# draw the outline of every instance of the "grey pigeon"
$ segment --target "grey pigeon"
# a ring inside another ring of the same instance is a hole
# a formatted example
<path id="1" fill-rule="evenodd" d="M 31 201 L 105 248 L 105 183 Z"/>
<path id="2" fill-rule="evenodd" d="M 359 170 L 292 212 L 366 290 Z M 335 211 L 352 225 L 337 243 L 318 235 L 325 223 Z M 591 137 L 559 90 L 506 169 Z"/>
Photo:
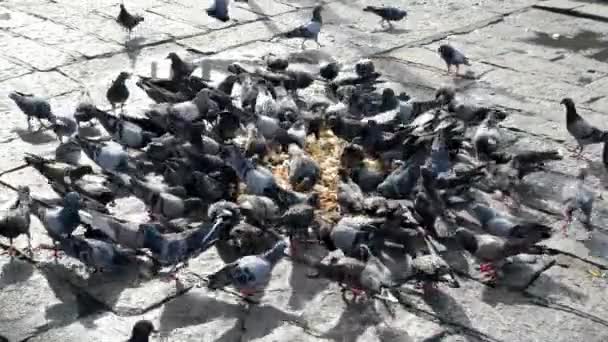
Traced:
<path id="1" fill-rule="evenodd" d="M 489 115 L 478 127 L 472 139 L 478 159 L 482 160 L 486 160 L 490 155 L 498 150 L 500 142 L 500 132 L 498 129 L 498 123 L 496 119 L 493 115 Z"/>
<path id="2" fill-rule="evenodd" d="M 150 335 L 157 332 L 152 322 L 148 320 L 141 320 L 136 322 L 132 329 L 131 335 L 127 342 L 149 342 Z"/>
<path id="3" fill-rule="evenodd" d="M 461 52 L 448 44 L 442 44 L 438 49 L 439 54 L 446 64 L 448 71 L 448 75 L 451 71 L 451 67 L 456 65 L 456 74 L 458 74 L 461 65 L 465 65 L 469 66 L 471 65 L 468 58 Z"/>
<path id="4" fill-rule="evenodd" d="M 408 160 L 409 161 L 403 163 L 399 166 L 393 172 L 389 174 L 383 182 L 379 184 L 377 189 L 380 194 L 387 198 L 400 199 L 409 196 L 417 182 L 420 172 L 420 167 L 423 163 L 425 156 L 425 152 L 421 150 Z"/>
<path id="5" fill-rule="evenodd" d="M 361 216 L 355 216 L 353 217 L 345 216 L 332 227 L 322 227 L 319 234 L 320 239 L 330 251 L 340 249 L 346 255 L 352 255 L 357 252 L 358 245 L 367 244 L 372 240 L 375 227 L 371 224 L 375 221 L 369 217 Z"/>
<path id="6" fill-rule="evenodd" d="M 106 97 L 108 101 L 111 104 L 113 112 L 118 104 L 121 108 L 124 112 L 124 105 L 128 98 L 130 94 L 128 88 L 125 83 L 127 79 L 132 75 L 127 72 L 121 72 L 114 81 L 106 93 Z"/>
<path id="7" fill-rule="evenodd" d="M 271 54 L 265 57 L 267 68 L 273 71 L 284 71 L 288 68 L 289 64 L 289 63 L 288 59 L 275 56 Z"/>
<path id="8" fill-rule="evenodd" d="M 47 127 L 43 125 L 41 120 L 44 119 L 54 123 L 55 119 L 55 115 L 52 112 L 49 102 L 45 99 L 31 94 L 27 94 L 15 91 L 12 92 L 7 96 L 14 101 L 23 113 L 27 116 L 28 130 L 31 130 L 31 119 L 36 118 L 40 124 L 40 128 Z"/>
<path id="9" fill-rule="evenodd" d="M 115 243 L 127 248 L 135 250 L 144 248 L 144 227 L 151 224 L 142 224 L 120 219 L 111 215 L 108 215 L 94 211 L 88 211 L 92 218 L 90 224 L 93 229 L 101 231 L 106 236 Z"/>
<path id="10" fill-rule="evenodd" d="M 136 84 L 138 87 L 145 91 L 148 96 L 157 103 L 177 103 L 192 100 L 200 90 L 210 87 L 200 77 L 192 76 L 186 77 L 183 75 L 181 79 L 165 78 L 155 78 L 140 76 Z M 236 79 L 235 75 L 230 75 L 222 82 L 221 86 L 231 88 Z M 188 73 L 186 70 L 183 74 Z"/>
<path id="11" fill-rule="evenodd" d="M 129 265 L 134 259 L 135 253 L 129 251 L 120 249 L 113 244 L 101 240 L 81 238 L 74 236 L 68 236 L 59 240 L 60 249 L 67 255 L 77 259 L 88 267 L 93 269 L 93 272 L 115 271 L 119 268 L 123 268 Z"/>
<path id="12" fill-rule="evenodd" d="M 264 290 L 270 281 L 272 271 L 274 267 L 282 258 L 285 254 L 285 250 L 288 244 L 282 240 L 274 245 L 270 250 L 260 255 L 251 255 L 242 257 L 234 262 L 226 265 L 221 269 L 210 276 L 207 287 L 213 290 L 230 285 L 234 286 L 239 292 L 245 296 L 251 296 Z"/>
<path id="13" fill-rule="evenodd" d="M 253 123 L 249 123 L 246 128 L 247 136 L 246 134 L 245 151 L 245 157 L 257 156 L 262 160 L 269 154 L 270 150 L 265 138 L 259 131 L 257 127 Z"/>
<path id="14" fill-rule="evenodd" d="M 183 80 L 189 77 L 196 68 L 197 67 L 193 64 L 185 61 L 181 58 L 174 52 L 170 52 L 166 58 L 171 60 L 171 80 Z"/>
<path id="15" fill-rule="evenodd" d="M 607 132 L 599 129 L 591 125 L 577 113 L 575 105 L 572 99 L 568 98 L 564 98 L 560 103 L 566 107 L 566 124 L 568 132 L 575 138 L 579 147 L 578 153 L 579 157 L 586 145 L 601 143 L 606 141 L 608 137 Z"/>
<path id="16" fill-rule="evenodd" d="M 321 176 L 321 172 L 320 168 L 314 160 L 304 152 L 301 148 L 294 144 L 290 144 L 288 149 L 290 156 L 288 163 L 289 182 L 296 191 L 310 191 L 319 180 Z"/>
<path id="17" fill-rule="evenodd" d="M 155 137 L 154 133 L 146 131 L 141 127 L 135 123 L 126 120 L 122 118 L 117 117 L 106 112 L 95 108 L 92 112 L 95 118 L 101 123 L 104 128 L 113 138 L 117 142 L 124 146 L 134 148 L 143 148 Z"/>
<path id="18" fill-rule="evenodd" d="M 490 281 L 496 280 L 496 268 L 502 265 L 505 258 L 519 254 L 530 252 L 533 246 L 538 240 L 535 236 L 531 239 L 527 238 L 506 238 L 488 234 L 477 234 L 465 228 L 461 227 L 456 230 L 456 239 L 461 245 L 465 249 L 483 263 L 480 267 L 481 272 L 488 276 Z"/>
<path id="19" fill-rule="evenodd" d="M 482 204 L 474 204 L 471 209 L 472 214 L 480 223 L 484 231 L 493 235 L 509 238 L 524 238 L 533 240 L 535 236 L 538 241 L 550 238 L 552 228 L 539 223 L 509 216 L 500 212 L 493 208 Z"/>
<path id="20" fill-rule="evenodd" d="M 292 253 L 298 253 L 296 240 L 300 237 L 308 237 L 308 229 L 314 221 L 315 215 L 315 208 L 311 205 L 302 203 L 294 205 L 288 208 L 278 221 L 280 225 L 286 227 L 290 243 L 290 246 Z"/>
<path id="21" fill-rule="evenodd" d="M 105 171 L 110 172 L 126 172 L 130 170 L 129 156 L 123 147 L 116 143 L 112 142 L 104 142 L 85 138 L 78 135 L 74 137 L 81 147 L 83 152 L 100 167 Z"/>
<path id="22" fill-rule="evenodd" d="M 18 188 L 18 198 L 7 208 L 0 212 L 0 235 L 9 239 L 10 245 L 8 253 L 12 258 L 14 254 L 13 240 L 21 235 L 26 235 L 28 240 L 28 248 L 32 253 L 31 246 L 30 221 L 31 205 L 32 199 L 30 195 L 30 188 L 26 186 Z"/>
<path id="23" fill-rule="evenodd" d="M 270 170 L 255 163 L 252 160 L 245 158 L 237 146 L 226 146 L 226 162 L 235 170 L 239 177 L 246 185 L 249 193 L 257 195 L 267 195 L 274 194 L 278 187 L 274 176 Z"/>
<path id="24" fill-rule="evenodd" d="M 178 264 L 182 262 L 185 266 L 189 259 L 197 256 L 204 252 L 213 245 L 218 238 L 224 226 L 224 221 L 221 217 L 211 225 L 207 224 L 202 224 L 193 230 L 180 233 L 166 234 L 161 234 L 156 227 L 146 224 L 143 228 L 144 247 L 149 249 L 161 266 L 173 266 L 169 273 L 171 277 L 175 277 L 175 273 L 178 269 Z"/>
<path id="25" fill-rule="evenodd" d="M 584 216 L 581 221 L 589 229 L 591 222 L 591 217 L 595 195 L 591 189 L 585 185 L 585 181 L 588 171 L 585 167 L 578 170 L 577 178 L 575 181 L 565 185 L 562 190 L 563 215 L 565 220 L 565 222 L 562 228 L 565 236 L 567 236 L 567 229 L 573 218 L 573 214 L 577 211 L 580 211 Z"/>
<path id="26" fill-rule="evenodd" d="M 323 64 L 320 68 L 320 75 L 325 79 L 330 81 L 334 79 L 339 75 L 340 71 L 340 67 L 338 63 L 336 62 L 328 62 L 330 63 Z"/>
<path id="27" fill-rule="evenodd" d="M 78 129 L 78 125 L 76 121 L 71 118 L 63 116 L 57 116 L 55 122 L 51 123 L 51 128 L 56 135 L 59 141 L 63 143 L 63 138 L 65 137 L 69 138 L 76 133 Z"/>
<path id="28" fill-rule="evenodd" d="M 152 216 L 156 215 L 160 215 L 168 219 L 180 218 L 191 214 L 202 207 L 203 203 L 200 198 L 188 198 L 184 199 L 179 197 L 174 194 L 146 183 L 135 178 L 130 178 L 130 189 L 132 193 L 146 203 Z M 183 190 L 184 194 L 185 196 L 185 190 Z"/>
<path id="29" fill-rule="evenodd" d="M 63 206 L 52 208 L 45 208 L 40 204 L 34 201 L 33 211 L 43 225 L 51 239 L 56 243 L 69 236 L 71 236 L 72 232 L 80 225 L 80 217 L 79 212 L 81 205 L 81 199 L 79 194 L 75 192 L 69 192 L 63 199 Z M 55 247 L 54 252 L 54 256 L 57 257 L 57 250 Z"/>
<path id="30" fill-rule="evenodd" d="M 237 201 L 242 212 L 252 224 L 263 226 L 268 223 L 276 220 L 279 216 L 279 209 L 275 202 L 271 198 L 264 196 L 242 194 L 238 197 Z"/>
<path id="31" fill-rule="evenodd" d="M 435 248 L 429 241 L 429 237 L 425 237 L 425 241 L 430 253 L 425 255 L 420 255 L 410 261 L 408 256 L 408 261 L 410 264 L 410 275 L 404 279 L 404 281 L 410 278 L 414 278 L 423 283 L 422 285 L 424 292 L 428 291 L 429 287 L 434 287 L 436 282 L 446 282 L 456 288 L 460 286 L 451 268 L 444 259 L 440 256 Z"/>
<path id="32" fill-rule="evenodd" d="M 341 213 L 360 213 L 363 209 L 365 196 L 359 186 L 350 178 L 346 169 L 340 169 L 339 172 L 340 179 L 338 185 L 337 194 L 337 198 Z"/>
<path id="33" fill-rule="evenodd" d="M 120 11 L 116 19 L 117 23 L 126 30 L 127 30 L 130 38 L 132 30 L 142 22 L 144 21 L 143 16 L 137 15 L 132 14 L 127 11 L 124 4 L 120 4 Z"/>
<path id="34" fill-rule="evenodd" d="M 320 48 L 322 46 L 318 41 L 318 36 L 321 30 L 322 24 L 323 22 L 321 14 L 323 8 L 320 6 L 318 6 L 313 9 L 312 18 L 309 22 L 290 31 L 281 34 L 282 37 L 289 38 L 302 38 L 303 40 L 301 46 L 302 50 L 304 47 L 304 45 L 307 40 L 314 40 Z"/>
<path id="35" fill-rule="evenodd" d="M 82 150 L 78 142 L 74 139 L 70 138 L 66 142 L 59 144 L 55 150 L 55 160 L 64 163 L 74 165 L 78 165 L 81 159 L 82 154 Z"/>
<path id="36" fill-rule="evenodd" d="M 392 24 L 391 21 L 399 21 L 407 16 L 407 11 L 394 7 L 388 7 L 368 6 L 363 9 L 363 11 L 374 13 L 382 18 L 380 22 L 383 25 L 385 21 L 389 26 L 389 28 L 392 28 Z"/>

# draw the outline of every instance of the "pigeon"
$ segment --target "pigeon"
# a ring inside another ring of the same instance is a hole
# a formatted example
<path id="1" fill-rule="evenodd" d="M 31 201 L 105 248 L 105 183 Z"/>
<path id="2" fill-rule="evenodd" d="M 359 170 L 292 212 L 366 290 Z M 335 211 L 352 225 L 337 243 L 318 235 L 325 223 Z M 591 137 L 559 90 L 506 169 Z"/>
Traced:
<path id="1" fill-rule="evenodd" d="M 152 322 L 148 320 L 140 320 L 135 323 L 132 329 L 131 335 L 127 342 L 149 342 L 150 334 L 158 332 L 155 328 Z"/>
<path id="2" fill-rule="evenodd" d="M 575 105 L 572 99 L 568 98 L 564 98 L 560 103 L 566 107 L 566 114 L 567 130 L 575 139 L 579 147 L 578 154 L 576 155 L 580 156 L 586 145 L 595 144 L 607 141 L 608 133 L 597 128 L 591 125 L 577 113 Z"/>
<path id="3" fill-rule="evenodd" d="M 422 150 L 420 150 L 406 162 L 396 163 L 400 164 L 396 169 L 387 176 L 383 182 L 378 185 L 377 189 L 380 194 L 388 198 L 399 199 L 404 198 L 410 195 L 416 184 L 420 173 L 420 167 L 423 163 L 426 153 Z"/>
<path id="4" fill-rule="evenodd" d="M 48 128 L 40 121 L 43 119 L 47 120 L 52 123 L 56 120 L 55 116 L 52 112 L 50 104 L 46 99 L 31 94 L 27 94 L 16 91 L 10 92 L 8 97 L 14 101 L 20 109 L 27 117 L 28 130 L 31 130 L 31 119 L 36 118 L 40 124 L 40 128 Z"/>
<path id="5" fill-rule="evenodd" d="M 111 105 L 114 112 L 117 105 L 120 105 L 122 111 L 124 111 L 124 105 L 128 98 L 130 94 L 125 82 L 131 75 L 130 73 L 126 72 L 121 72 L 114 81 L 106 93 L 106 97 L 108 101 Z"/>
<path id="6" fill-rule="evenodd" d="M 122 146 L 113 142 L 103 142 L 86 138 L 76 135 L 75 138 L 81 147 L 83 152 L 100 167 L 105 171 L 112 173 L 115 172 L 126 172 L 130 170 L 129 159 L 128 153 L 124 149 Z"/>
<path id="7" fill-rule="evenodd" d="M 68 236 L 59 240 L 60 249 L 67 255 L 77 259 L 88 267 L 93 269 L 93 273 L 108 271 L 113 271 L 119 268 L 127 266 L 134 260 L 134 252 L 130 252 L 125 250 L 119 249 L 116 245 L 100 240 L 83 238 L 74 236 Z"/>
<path id="8" fill-rule="evenodd" d="M 275 221 L 279 216 L 279 209 L 275 202 L 270 197 L 243 194 L 238 196 L 237 202 L 241 211 L 245 216 L 249 222 L 255 225 L 264 226 L 268 223 Z"/>
<path id="9" fill-rule="evenodd" d="M 489 277 L 488 280 L 492 281 L 496 281 L 496 268 L 501 265 L 505 258 L 519 254 L 529 252 L 537 241 L 536 237 L 528 238 L 508 238 L 487 234 L 476 234 L 467 228 L 459 227 L 456 231 L 455 237 L 462 247 L 482 262 L 480 266 L 480 271 Z"/>
<path id="10" fill-rule="evenodd" d="M 265 138 L 259 131 L 254 123 L 249 123 L 246 127 L 246 133 L 247 131 L 245 146 L 245 156 L 247 157 L 258 156 L 259 160 L 263 160 L 269 154 L 270 150 Z"/>
<path id="11" fill-rule="evenodd" d="M 201 90 L 209 87 L 209 85 L 200 78 L 195 76 L 191 76 L 180 79 L 164 78 L 156 78 L 140 76 L 136 84 L 138 87 L 145 91 L 148 96 L 157 103 L 178 103 L 193 100 L 197 93 Z M 232 80 L 231 75 L 234 79 L 237 77 L 232 74 L 227 77 L 228 81 Z M 224 83 L 223 87 L 228 87 L 229 84 Z"/>
<path id="12" fill-rule="evenodd" d="M 292 253 L 297 253 L 297 247 L 295 238 L 303 236 L 308 237 L 308 230 L 315 218 L 315 208 L 308 204 L 303 203 L 294 205 L 288 208 L 279 220 L 279 224 L 285 226 L 287 230 L 290 243 L 290 246 Z"/>
<path id="13" fill-rule="evenodd" d="M 135 250 L 144 248 L 144 227 L 153 225 L 150 223 L 144 224 L 123 220 L 116 217 L 95 211 L 88 211 L 91 216 L 91 220 L 90 224 L 94 230 L 97 230 L 101 232 L 113 242 L 127 248 Z"/>
<path id="14" fill-rule="evenodd" d="M 580 168 L 578 172 L 576 181 L 565 185 L 562 191 L 563 214 L 565 222 L 562 228 L 564 235 L 567 236 L 567 230 L 568 226 L 572 221 L 574 212 L 580 210 L 584 216 L 581 221 L 589 230 L 591 222 L 591 216 L 593 208 L 593 204 L 595 196 L 592 190 L 584 184 L 588 171 L 586 168 Z"/>
<path id="15" fill-rule="evenodd" d="M 278 57 L 272 55 L 268 55 L 265 59 L 266 60 L 266 64 L 269 70 L 274 71 L 284 71 L 288 68 L 289 64 L 289 62 L 287 59 Z"/>
<path id="16" fill-rule="evenodd" d="M 55 160 L 64 163 L 74 165 L 79 165 L 82 153 L 82 149 L 78 143 L 75 139 L 70 138 L 65 142 L 60 144 L 55 150 Z"/>
<path id="17" fill-rule="evenodd" d="M 302 38 L 303 40 L 301 46 L 302 49 L 304 49 L 304 45 L 307 40 L 314 40 L 320 48 L 322 45 L 318 41 L 318 36 L 321 30 L 322 24 L 322 6 L 318 6 L 313 9 L 312 18 L 309 22 L 290 31 L 281 34 L 282 37 L 289 38 Z"/>
<path id="18" fill-rule="evenodd" d="M 218 238 L 224 226 L 224 220 L 220 217 L 213 225 L 203 224 L 193 230 L 180 233 L 166 234 L 161 234 L 155 226 L 147 225 L 143 225 L 143 236 L 144 248 L 148 248 L 161 266 L 173 266 L 169 272 L 170 277 L 176 279 L 175 274 L 180 263 L 187 265 L 188 260 L 201 254 L 211 247 Z"/>
<path id="19" fill-rule="evenodd" d="M 71 236 L 72 232 L 80 225 L 80 218 L 79 211 L 81 207 L 81 198 L 79 194 L 75 192 L 68 192 L 63 199 L 63 206 L 52 208 L 43 208 L 38 202 L 33 202 L 32 210 L 39 219 L 55 244 L 67 237 Z M 54 255 L 57 259 L 57 249 L 54 247 Z"/>
<path id="20" fill-rule="evenodd" d="M 337 195 L 337 200 L 340 207 L 340 213 L 360 213 L 363 209 L 363 205 L 365 196 L 360 188 L 349 176 L 347 170 L 342 168 L 339 171 L 340 180 L 338 184 Z"/>
<path id="21" fill-rule="evenodd" d="M 0 212 L 0 235 L 9 239 L 10 245 L 8 253 L 11 257 L 13 256 L 15 251 L 13 245 L 13 240 L 21 235 L 26 235 L 28 240 L 28 248 L 32 253 L 31 245 L 30 222 L 31 203 L 32 199 L 30 195 L 30 188 L 26 186 L 18 188 L 18 198 L 7 208 Z"/>
<path id="22" fill-rule="evenodd" d="M 112 115 L 107 112 L 100 110 L 94 110 L 93 112 L 95 117 L 101 124 L 104 128 L 113 138 L 117 142 L 124 146 L 132 148 L 143 148 L 156 136 L 154 133 L 146 131 L 141 127 L 135 123 L 126 120 Z"/>
<path id="23" fill-rule="evenodd" d="M 500 139 L 500 132 L 498 129 L 498 123 L 496 119 L 493 115 L 489 115 L 478 127 L 473 137 L 473 142 L 477 156 L 477 158 L 481 160 L 482 158 L 487 160 L 488 156 L 497 151 L 499 147 Z"/>
<path id="24" fill-rule="evenodd" d="M 534 240 L 535 236 L 537 241 L 550 238 L 551 234 L 552 228 L 536 222 L 530 221 L 508 216 L 488 206 L 480 204 L 474 204 L 471 209 L 473 215 L 479 222 L 486 233 L 507 238 L 517 238 Z"/>
<path id="25" fill-rule="evenodd" d="M 244 297 L 252 296 L 264 290 L 270 281 L 272 271 L 274 267 L 282 258 L 288 245 L 287 241 L 281 240 L 276 243 L 270 250 L 260 255 L 251 255 L 242 257 L 234 262 L 226 265 L 221 269 L 210 276 L 207 287 L 212 290 L 218 289 L 230 285 L 234 286 Z"/>
<path id="26" fill-rule="evenodd" d="M 132 30 L 142 22 L 144 21 L 143 16 L 138 15 L 134 15 L 128 12 L 125 7 L 124 4 L 120 4 L 120 11 L 116 19 L 117 23 L 126 30 L 127 30 L 130 38 Z"/>
<path id="27" fill-rule="evenodd" d="M 435 287 L 436 282 L 446 282 L 456 288 L 460 286 L 451 268 L 443 258 L 438 254 L 436 248 L 429 242 L 429 237 L 425 237 L 425 241 L 430 253 L 425 255 L 420 255 L 410 261 L 409 254 L 407 258 L 411 268 L 411 274 L 402 281 L 406 281 L 412 278 L 422 282 L 422 287 L 426 294 L 430 286 L 431 287 Z M 451 279 L 446 279 L 445 275 L 449 275 Z"/>
<path id="28" fill-rule="evenodd" d="M 202 207 L 203 201 L 199 198 L 188 198 L 184 199 L 174 194 L 161 189 L 157 188 L 146 182 L 141 181 L 135 178 L 130 178 L 130 188 L 133 194 L 142 200 L 149 208 L 149 212 L 151 216 L 160 215 L 168 219 L 172 219 L 186 216 L 191 214 Z M 185 189 L 178 187 L 180 195 L 185 195 Z"/>
<path id="29" fill-rule="evenodd" d="M 229 9 L 229 0 L 213 0 L 213 5 L 206 10 L 208 15 L 217 19 L 223 22 L 226 22 L 230 20 L 229 13 L 228 15 Z"/>
<path id="30" fill-rule="evenodd" d="M 340 249 L 346 255 L 352 255 L 356 252 L 359 245 L 369 243 L 372 239 L 374 234 L 373 232 L 376 228 L 372 225 L 373 221 L 371 218 L 362 216 L 356 216 L 352 217 L 346 216 L 341 219 L 334 227 L 322 227 L 319 232 L 319 238 L 330 251 Z"/>
<path id="31" fill-rule="evenodd" d="M 336 62 L 331 62 L 323 64 L 320 68 L 320 76 L 329 81 L 333 80 L 338 76 L 340 71 L 340 67 L 338 63 Z"/>
<path id="32" fill-rule="evenodd" d="M 456 65 L 456 74 L 459 74 L 460 65 L 464 64 L 465 65 L 469 66 L 471 65 L 468 58 L 464 54 L 448 44 L 443 44 L 438 48 L 438 52 L 443 60 L 445 61 L 448 71 L 448 75 L 451 71 L 451 67 Z"/>
<path id="33" fill-rule="evenodd" d="M 403 19 L 407 16 L 407 11 L 394 7 L 384 7 L 372 6 L 368 6 L 363 9 L 363 11 L 370 12 L 379 16 L 382 18 L 380 22 L 382 26 L 385 22 L 389 25 L 389 29 L 393 27 L 391 21 L 399 21 Z"/>
<path id="34" fill-rule="evenodd" d="M 70 137 L 76 133 L 78 129 L 78 125 L 76 121 L 71 118 L 63 116 L 57 116 L 55 122 L 51 123 L 51 128 L 57 136 L 58 140 L 63 143 L 63 137 Z"/>
<path id="35" fill-rule="evenodd" d="M 185 61 L 180 58 L 175 52 L 170 52 L 166 58 L 171 60 L 171 79 L 174 80 L 181 81 L 189 77 L 197 67 L 193 64 Z"/>
<path id="36" fill-rule="evenodd" d="M 289 144 L 289 152 L 290 158 L 288 161 L 288 169 L 289 181 L 295 191 L 310 191 L 320 179 L 321 175 L 321 170 L 317 163 L 300 148 L 295 144 Z"/>

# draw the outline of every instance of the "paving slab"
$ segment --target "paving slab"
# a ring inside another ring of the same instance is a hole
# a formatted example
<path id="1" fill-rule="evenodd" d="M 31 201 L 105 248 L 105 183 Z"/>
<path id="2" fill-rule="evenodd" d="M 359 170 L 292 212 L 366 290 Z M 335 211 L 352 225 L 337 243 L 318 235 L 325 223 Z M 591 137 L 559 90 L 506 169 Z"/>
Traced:
<path id="1" fill-rule="evenodd" d="M 32 70 L 21 64 L 18 64 L 5 58 L 0 58 L 0 82 L 10 78 L 14 78 L 23 75 L 32 71 Z"/>
<path id="2" fill-rule="evenodd" d="M 565 256 L 561 256 L 556 264 L 539 276 L 539 278 L 525 291 L 535 296 L 543 298 L 557 305 L 562 305 L 573 308 L 573 312 L 577 312 L 582 315 L 589 315 L 590 319 L 600 321 L 608 322 L 608 316 L 605 293 L 607 282 L 606 278 L 596 277 L 590 272 L 599 271 L 588 264 L 576 259 Z M 598 275 L 603 273 L 600 269 Z"/>
<path id="3" fill-rule="evenodd" d="M 15 28 L 24 26 L 39 22 L 44 20 L 17 10 L 12 9 L 12 5 L 10 8 L 4 7 L 0 7 L 0 18 L 2 18 L 0 21 L 0 28 L 6 29 L 11 28 Z"/>
<path id="4" fill-rule="evenodd" d="M 105 42 L 82 31 L 73 29 L 66 26 L 57 24 L 50 21 L 45 21 L 33 24 L 11 30 L 20 35 L 39 42 L 56 47 L 71 54 L 76 57 L 84 56 L 89 58 L 118 51 L 125 48 L 115 43 Z"/>
<path id="5" fill-rule="evenodd" d="M 16 60 L 25 65 L 30 66 L 40 71 L 48 71 L 62 65 L 67 64 L 75 60 L 73 56 L 59 49 L 41 44 L 33 40 L 5 32 L 0 33 L 2 54 L 6 57 Z"/>
<path id="6" fill-rule="evenodd" d="M 78 305 L 77 300 L 67 284 L 50 274 L 46 274 L 37 269 L 29 262 L 17 259 L 10 261 L 7 256 L 0 256 L 1 269 L 0 274 L 0 299 L 3 304 L 0 310 L 0 335 L 7 337 L 11 341 L 21 341 L 35 334 L 41 329 L 46 329 L 71 323 L 78 318 Z"/>

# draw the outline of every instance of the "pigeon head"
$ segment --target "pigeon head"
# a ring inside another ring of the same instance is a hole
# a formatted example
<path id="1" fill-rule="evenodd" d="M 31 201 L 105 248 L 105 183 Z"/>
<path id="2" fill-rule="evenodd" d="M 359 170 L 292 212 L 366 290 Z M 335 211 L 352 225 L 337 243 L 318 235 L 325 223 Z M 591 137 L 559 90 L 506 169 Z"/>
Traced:
<path id="1" fill-rule="evenodd" d="M 322 21 L 322 17 L 321 14 L 323 10 L 323 7 L 321 6 L 316 6 L 313 10 L 312 16 L 314 21 L 320 22 Z"/>
<path id="2" fill-rule="evenodd" d="M 385 103 L 389 103 L 394 100 L 396 96 L 394 90 L 391 88 L 385 88 L 382 93 L 382 102 Z"/>
<path id="3" fill-rule="evenodd" d="M 570 98 L 563 98 L 560 103 L 561 104 L 567 107 L 574 107 L 574 101 Z"/>
<path id="4" fill-rule="evenodd" d="M 348 144 L 344 149 L 342 153 L 340 158 L 342 167 L 353 167 L 361 163 L 364 159 L 364 153 L 363 149 L 360 145 L 352 144 Z"/>
<path id="5" fill-rule="evenodd" d="M 70 208 L 75 209 L 79 209 L 81 204 L 81 199 L 80 195 L 76 192 L 69 192 L 64 198 L 63 200 L 64 206 Z"/>
<path id="6" fill-rule="evenodd" d="M 166 59 L 170 59 L 172 62 L 177 61 L 181 61 L 180 57 L 174 52 L 172 52 L 167 55 Z"/>
<path id="7" fill-rule="evenodd" d="M 279 261 L 284 255 L 285 257 L 285 250 L 288 246 L 289 245 L 287 241 L 283 240 L 279 240 L 272 248 L 263 254 L 263 258 L 269 261 L 274 264 L 275 263 Z"/>
<path id="8" fill-rule="evenodd" d="M 435 98 L 436 100 L 440 100 L 443 104 L 449 103 L 451 100 L 455 98 L 455 90 L 453 87 L 449 86 L 441 86 L 435 93 Z"/>
<path id="9" fill-rule="evenodd" d="M 460 227 L 455 231 L 455 236 L 457 240 L 463 248 L 472 254 L 476 252 L 478 248 L 478 244 L 476 238 L 472 232 L 465 228 Z"/>
<path id="10" fill-rule="evenodd" d="M 370 249 L 367 245 L 363 244 L 362 244 L 358 246 L 358 252 L 359 254 L 357 255 L 358 259 L 364 262 L 367 262 L 373 255 Z"/>
<path id="11" fill-rule="evenodd" d="M 139 342 L 148 341 L 151 334 L 157 332 L 152 322 L 148 320 L 141 320 L 136 322 L 132 329 L 131 336 L 128 342 Z"/>
<path id="12" fill-rule="evenodd" d="M 446 56 L 450 55 L 453 51 L 453 47 L 447 44 L 443 44 L 439 46 L 438 51 L 442 56 Z"/>
<path id="13" fill-rule="evenodd" d="M 375 71 L 375 66 L 371 60 L 369 59 L 362 59 L 355 64 L 355 71 L 358 76 L 363 78 L 371 76 Z"/>
<path id="14" fill-rule="evenodd" d="M 30 195 L 30 187 L 28 186 L 19 186 L 17 189 L 19 196 L 25 196 L 29 197 Z"/>
<path id="15" fill-rule="evenodd" d="M 125 80 L 129 78 L 130 78 L 131 74 L 127 72 L 123 72 L 125 71 L 121 72 L 118 76 L 118 79 L 121 80 Z"/>

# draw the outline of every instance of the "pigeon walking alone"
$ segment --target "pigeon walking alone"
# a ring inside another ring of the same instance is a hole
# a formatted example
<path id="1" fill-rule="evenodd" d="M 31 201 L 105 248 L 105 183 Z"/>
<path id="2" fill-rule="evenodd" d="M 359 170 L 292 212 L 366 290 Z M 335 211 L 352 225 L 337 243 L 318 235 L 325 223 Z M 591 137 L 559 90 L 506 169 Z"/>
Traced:
<path id="1" fill-rule="evenodd" d="M 244 296 L 252 296 L 259 292 L 264 290 L 270 280 L 272 271 L 274 267 L 283 257 L 288 244 L 283 239 L 274 245 L 270 250 L 260 255 L 253 255 L 245 256 L 232 263 L 226 265 L 221 269 L 209 277 L 208 288 L 213 290 L 232 285 Z"/>
<path id="2" fill-rule="evenodd" d="M 312 18 L 309 22 L 290 31 L 284 33 L 280 36 L 287 38 L 302 38 L 303 40 L 301 46 L 303 50 L 306 40 L 314 40 L 320 48 L 322 45 L 318 41 L 318 36 L 320 32 L 322 25 L 323 20 L 321 14 L 323 8 L 320 5 L 314 8 L 312 15 Z"/>
<path id="3" fill-rule="evenodd" d="M 443 44 L 437 49 L 441 57 L 445 62 L 447 66 L 447 70 L 448 74 L 450 74 L 452 66 L 456 66 L 456 76 L 459 73 L 460 65 L 465 65 L 469 66 L 471 65 L 468 58 L 461 52 L 448 44 Z"/>
<path id="4" fill-rule="evenodd" d="M 45 128 L 41 120 L 44 119 L 54 123 L 56 119 L 51 109 L 49 102 L 45 99 L 31 94 L 27 94 L 16 91 L 10 92 L 8 97 L 14 101 L 20 109 L 27 117 L 28 130 L 31 130 L 31 119 L 36 118 L 40 125 L 40 129 Z"/>
<path id="5" fill-rule="evenodd" d="M 130 76 L 130 74 L 126 72 L 121 72 L 118 76 L 113 82 L 111 86 L 106 93 L 106 97 L 112 106 L 112 110 L 115 111 L 117 105 L 121 105 L 121 111 L 124 111 L 124 105 L 128 98 L 130 94 L 125 82 Z"/>
<path id="6" fill-rule="evenodd" d="M 393 28 L 391 21 L 399 21 L 403 19 L 407 16 L 407 11 L 394 7 L 384 7 L 372 6 L 368 6 L 363 9 L 364 11 L 373 13 L 381 17 L 380 22 L 383 26 L 385 22 L 389 25 L 389 30 Z"/>
<path id="7" fill-rule="evenodd" d="M 124 4 L 120 4 L 120 11 L 116 19 L 117 23 L 127 31 L 130 39 L 130 37 L 133 29 L 137 26 L 144 21 L 143 16 L 137 15 L 132 14 L 127 11 Z"/>
<path id="8" fill-rule="evenodd" d="M 577 156 L 580 156 L 583 151 L 585 146 L 588 145 L 604 142 L 608 139 L 608 132 L 599 129 L 591 125 L 577 113 L 575 105 L 571 98 L 564 98 L 560 103 L 566 107 L 566 123 L 568 132 L 574 137 L 578 144 L 579 148 Z"/>

